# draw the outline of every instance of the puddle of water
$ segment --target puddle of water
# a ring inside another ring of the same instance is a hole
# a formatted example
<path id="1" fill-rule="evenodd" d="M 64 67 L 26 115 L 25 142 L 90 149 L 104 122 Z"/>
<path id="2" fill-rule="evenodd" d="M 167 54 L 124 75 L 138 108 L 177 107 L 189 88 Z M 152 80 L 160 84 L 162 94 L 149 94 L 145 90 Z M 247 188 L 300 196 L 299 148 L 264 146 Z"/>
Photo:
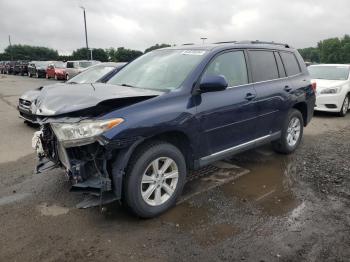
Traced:
<path id="1" fill-rule="evenodd" d="M 31 195 L 28 193 L 17 193 L 9 196 L 3 197 L 0 198 L 0 206 L 10 204 L 14 202 L 20 201 L 21 200 Z"/>
<path id="2" fill-rule="evenodd" d="M 44 203 L 38 206 L 38 208 L 39 212 L 44 216 L 55 216 L 64 215 L 68 213 L 69 211 L 69 209 L 64 207 L 62 207 L 55 205 L 49 206 L 45 203 Z"/>
<path id="3" fill-rule="evenodd" d="M 274 157 L 260 163 L 245 161 L 244 167 L 252 171 L 251 172 L 239 178 L 232 183 L 224 185 L 222 189 L 226 196 L 230 197 L 234 196 L 239 198 L 244 201 L 252 201 L 258 205 L 265 212 L 270 215 L 277 216 L 282 215 L 295 208 L 299 205 L 300 201 L 297 200 L 290 189 L 294 181 L 293 176 L 295 172 L 293 165 L 289 162 L 287 157 L 283 156 L 274 155 Z"/>

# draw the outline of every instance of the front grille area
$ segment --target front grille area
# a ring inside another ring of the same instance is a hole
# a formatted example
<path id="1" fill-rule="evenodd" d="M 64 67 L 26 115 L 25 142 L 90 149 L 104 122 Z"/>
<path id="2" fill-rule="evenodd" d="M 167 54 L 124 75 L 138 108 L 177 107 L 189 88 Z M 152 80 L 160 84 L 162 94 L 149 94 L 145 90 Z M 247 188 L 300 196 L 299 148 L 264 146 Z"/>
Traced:
<path id="1" fill-rule="evenodd" d="M 31 106 L 32 102 L 31 104 L 31 101 L 23 99 L 20 98 L 19 101 L 19 106 L 25 109 L 29 110 Z"/>

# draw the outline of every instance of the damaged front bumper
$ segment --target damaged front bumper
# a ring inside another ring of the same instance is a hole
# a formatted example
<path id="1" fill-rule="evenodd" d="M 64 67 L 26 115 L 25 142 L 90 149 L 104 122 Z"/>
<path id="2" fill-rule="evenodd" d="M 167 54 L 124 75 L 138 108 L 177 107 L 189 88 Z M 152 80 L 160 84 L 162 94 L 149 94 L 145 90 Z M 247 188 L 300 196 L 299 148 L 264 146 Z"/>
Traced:
<path id="1" fill-rule="evenodd" d="M 73 147 L 65 147 L 57 138 L 50 124 L 44 124 L 39 132 L 35 132 L 32 142 L 32 146 L 36 150 L 38 158 L 38 163 L 36 169 L 36 173 L 42 173 L 57 167 L 64 169 L 67 176 L 72 184 L 71 191 L 87 194 L 89 198 L 78 204 L 77 207 L 84 208 L 106 204 L 112 202 L 121 198 L 121 184 L 124 167 L 120 160 L 124 155 L 126 151 L 118 144 L 113 143 L 112 147 L 107 140 L 97 140 L 89 144 Z"/>

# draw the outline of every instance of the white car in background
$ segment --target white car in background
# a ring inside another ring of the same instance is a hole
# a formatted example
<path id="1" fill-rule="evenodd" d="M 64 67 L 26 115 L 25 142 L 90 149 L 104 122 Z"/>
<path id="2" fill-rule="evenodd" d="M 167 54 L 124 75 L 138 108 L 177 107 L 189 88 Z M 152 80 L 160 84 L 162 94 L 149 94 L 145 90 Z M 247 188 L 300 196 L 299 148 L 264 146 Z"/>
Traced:
<path id="1" fill-rule="evenodd" d="M 341 116 L 345 116 L 349 108 L 350 94 L 350 78 L 349 73 L 350 69 L 350 65 L 340 64 L 323 64 L 319 65 L 312 65 L 308 67 L 309 72 L 313 82 L 315 82 L 317 86 L 316 97 L 315 111 L 319 111 L 336 112 Z"/>

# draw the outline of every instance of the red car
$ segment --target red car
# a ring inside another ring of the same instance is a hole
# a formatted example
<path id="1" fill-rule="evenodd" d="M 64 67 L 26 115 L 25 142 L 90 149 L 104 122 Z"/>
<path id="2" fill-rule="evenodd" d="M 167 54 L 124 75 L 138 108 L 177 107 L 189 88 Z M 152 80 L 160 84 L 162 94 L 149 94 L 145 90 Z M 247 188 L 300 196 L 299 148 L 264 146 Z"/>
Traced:
<path id="1" fill-rule="evenodd" d="M 65 71 L 66 65 L 64 62 L 57 61 L 59 62 L 56 62 L 49 64 L 46 70 L 46 79 L 53 78 L 56 80 L 66 80 L 66 75 Z"/>

